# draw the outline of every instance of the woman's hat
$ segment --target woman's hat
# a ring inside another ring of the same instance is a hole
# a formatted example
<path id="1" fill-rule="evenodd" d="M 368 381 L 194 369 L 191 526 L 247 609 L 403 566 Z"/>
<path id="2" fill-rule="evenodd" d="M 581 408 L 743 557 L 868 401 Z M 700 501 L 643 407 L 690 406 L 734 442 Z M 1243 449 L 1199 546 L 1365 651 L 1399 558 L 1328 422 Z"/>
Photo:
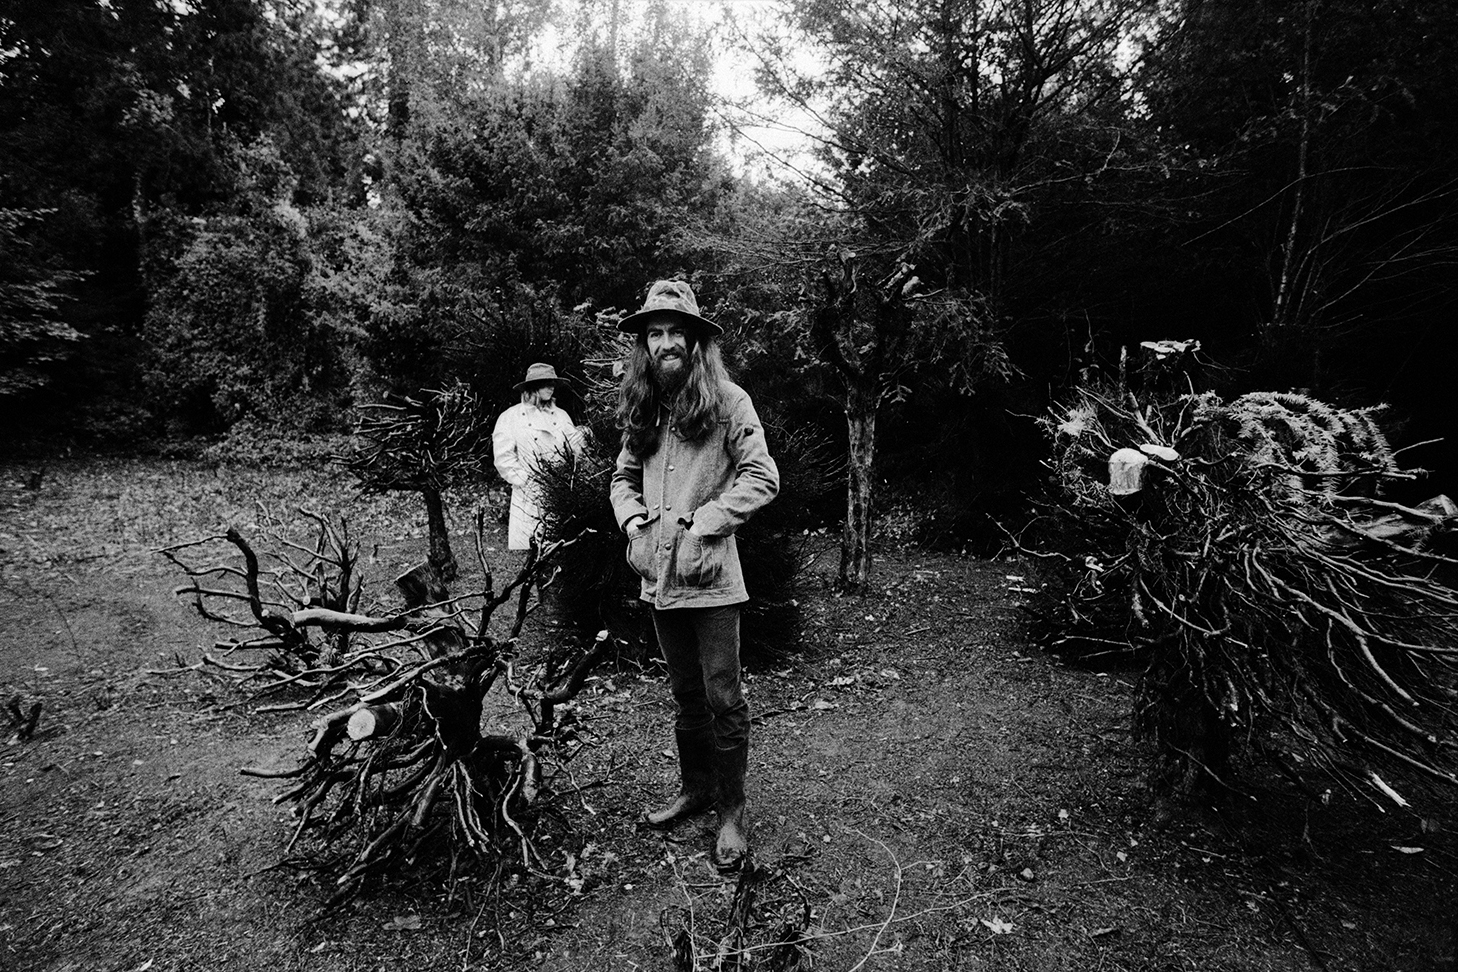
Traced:
<path id="1" fill-rule="evenodd" d="M 533 363 L 528 367 L 525 378 L 513 386 L 514 390 L 519 391 L 525 390 L 529 386 L 551 382 L 561 385 L 569 384 L 568 379 L 557 376 L 553 366 L 546 363 Z"/>
<path id="2" fill-rule="evenodd" d="M 703 328 L 713 336 L 723 333 L 723 328 L 700 315 L 697 301 L 689 284 L 679 280 L 659 280 L 651 286 L 642 308 L 637 312 L 622 319 L 618 326 L 621 331 L 640 332 L 646 325 L 649 317 L 658 314 L 665 314 Z"/>

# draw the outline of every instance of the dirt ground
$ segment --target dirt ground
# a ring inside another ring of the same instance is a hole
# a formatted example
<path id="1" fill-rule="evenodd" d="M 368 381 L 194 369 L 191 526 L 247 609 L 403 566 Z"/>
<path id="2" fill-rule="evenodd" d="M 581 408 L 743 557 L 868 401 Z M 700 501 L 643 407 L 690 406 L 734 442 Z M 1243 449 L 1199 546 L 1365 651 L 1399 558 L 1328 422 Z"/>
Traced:
<path id="1" fill-rule="evenodd" d="M 712 814 L 661 837 L 636 823 L 641 807 L 673 786 L 668 695 L 654 665 L 602 672 L 577 702 L 583 748 L 544 814 L 542 852 L 559 870 L 552 880 L 506 871 L 499 899 L 472 893 L 489 875 L 468 876 L 450 893 L 434 873 L 403 874 L 324 919 L 305 921 L 328 894 L 305 856 L 282 860 L 291 822 L 276 782 L 238 775 L 240 766 L 288 767 L 302 754 L 308 718 L 295 713 L 261 714 L 231 684 L 199 672 L 176 673 L 221 635 L 171 594 L 180 578 L 155 549 L 233 524 L 251 530 L 259 507 L 348 510 L 377 589 L 424 553 L 424 517 L 407 499 L 358 499 L 337 474 L 152 460 L 76 460 L 0 466 L 0 697 L 44 706 L 35 737 L 0 739 L 0 970 L 79 970 L 673 969 L 675 942 L 712 968 L 737 887 L 707 864 Z M 1413 807 L 1311 778 L 1308 796 L 1253 769 L 1225 809 L 1183 812 L 1156 830 L 1144 778 L 1148 752 L 1129 735 L 1130 676 L 1070 669 L 1026 644 L 1019 607 L 1029 576 L 1020 564 L 927 553 L 885 538 L 871 593 L 854 599 L 833 594 L 831 540 L 812 543 L 799 595 L 804 635 L 786 658 L 751 669 L 746 681 L 756 716 L 750 787 L 757 864 L 748 945 L 764 946 L 782 924 L 808 929 L 801 967 L 828 970 L 1452 970 L 1458 885 L 1453 796 L 1389 777 Z M 754 968 L 771 964 L 770 950 L 757 947 Z M 538 639 L 558 637 L 543 614 Z"/>

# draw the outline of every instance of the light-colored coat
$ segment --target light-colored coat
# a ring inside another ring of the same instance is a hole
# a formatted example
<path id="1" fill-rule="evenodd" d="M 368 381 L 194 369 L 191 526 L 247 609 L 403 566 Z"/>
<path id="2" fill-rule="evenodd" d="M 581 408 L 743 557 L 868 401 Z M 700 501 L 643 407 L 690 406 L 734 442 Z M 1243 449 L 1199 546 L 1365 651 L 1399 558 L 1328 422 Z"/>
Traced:
<path id="1" fill-rule="evenodd" d="M 764 430 L 746 391 L 727 381 L 723 387 L 723 413 L 719 424 L 702 440 L 693 443 L 680 436 L 672 424 L 663 430 L 657 449 L 644 459 L 622 449 L 610 487 L 613 510 L 620 528 L 636 515 L 646 518 L 628 531 L 627 561 L 641 578 L 640 597 L 657 608 L 708 607 L 739 603 L 748 599 L 734 533 L 752 514 L 776 497 L 780 475 L 764 441 Z M 687 532 L 691 523 L 703 537 Z"/>
<path id="2" fill-rule="evenodd" d="M 520 402 L 498 416 L 492 435 L 494 465 L 497 471 L 512 488 L 508 529 L 508 549 L 528 550 L 533 535 L 537 532 L 541 517 L 538 474 L 545 462 L 580 456 L 584 445 L 582 431 L 574 426 L 568 414 L 552 402 L 546 409 Z"/>

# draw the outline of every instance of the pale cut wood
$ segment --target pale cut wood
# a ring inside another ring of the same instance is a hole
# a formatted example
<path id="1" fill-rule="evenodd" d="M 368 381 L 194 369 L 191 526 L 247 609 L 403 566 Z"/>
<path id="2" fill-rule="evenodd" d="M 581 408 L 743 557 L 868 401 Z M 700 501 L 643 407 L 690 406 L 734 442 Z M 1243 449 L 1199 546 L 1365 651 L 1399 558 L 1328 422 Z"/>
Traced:
<path id="1" fill-rule="evenodd" d="M 391 731 L 399 722 L 401 717 L 399 704 L 391 703 L 360 708 L 351 715 L 348 721 L 346 730 L 350 740 L 359 741 L 375 738 Z"/>

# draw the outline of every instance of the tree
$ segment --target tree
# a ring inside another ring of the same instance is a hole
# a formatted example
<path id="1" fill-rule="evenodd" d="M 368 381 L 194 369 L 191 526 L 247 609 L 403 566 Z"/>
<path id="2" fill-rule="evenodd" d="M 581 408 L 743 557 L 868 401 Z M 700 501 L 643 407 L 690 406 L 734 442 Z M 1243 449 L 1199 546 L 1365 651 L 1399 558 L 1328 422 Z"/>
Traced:
<path id="1" fill-rule="evenodd" d="M 313 257 L 308 220 L 292 203 L 294 177 L 266 139 L 235 154 L 240 189 L 228 211 L 192 222 L 178 232 L 183 241 L 179 254 L 162 272 L 142 333 L 150 352 L 145 378 L 158 406 L 184 426 L 212 431 L 228 428 L 245 418 L 307 430 L 334 427 L 343 413 L 352 380 L 343 342 L 320 311 L 321 297 L 312 280 Z"/>
<path id="2" fill-rule="evenodd" d="M 977 307 L 968 305 L 965 298 L 925 292 L 912 264 L 902 262 L 878 279 L 868 279 L 859 257 L 843 249 L 825 264 L 821 279 L 823 289 L 810 321 L 810 338 L 820 359 L 832 369 L 843 386 L 848 439 L 847 498 L 838 581 L 843 588 L 860 588 L 870 577 L 877 417 L 884 403 L 909 395 L 907 383 L 918 366 L 950 365 L 971 385 L 989 376 L 1008 377 L 1009 365 L 1000 344 L 985 342 Z M 928 335 L 940 344 L 935 348 L 926 345 Z"/>
<path id="3" fill-rule="evenodd" d="M 1345 382 L 1332 360 L 1341 340 L 1379 323 L 1387 337 L 1397 322 L 1425 318 L 1458 299 L 1450 267 L 1457 248 L 1458 183 L 1451 177 L 1458 149 L 1451 127 L 1454 52 L 1458 50 L 1458 14 L 1448 5 L 1370 3 L 1363 0 L 1239 3 L 1209 0 L 1177 5 L 1155 35 L 1140 87 L 1151 111 L 1172 137 L 1188 143 L 1204 162 L 1187 190 L 1202 194 L 1200 223 L 1191 244 L 1239 270 L 1250 293 L 1249 328 L 1256 338 L 1259 373 L 1268 385 L 1304 385 L 1323 392 Z"/>
<path id="4" fill-rule="evenodd" d="M 441 583 L 449 583 L 457 577 L 458 565 L 451 549 L 443 497 L 448 488 L 472 482 L 480 477 L 490 451 L 490 434 L 478 400 L 465 385 L 458 384 L 442 391 L 428 390 L 396 400 L 363 407 L 356 431 L 359 448 L 344 460 L 366 493 L 401 491 L 419 493 L 426 505 L 429 540 L 428 566 Z"/>
<path id="5" fill-rule="evenodd" d="M 396 868 L 443 863 L 452 889 L 465 858 L 475 858 L 491 873 L 480 890 L 492 897 L 513 860 L 533 874 L 556 869 L 557 862 L 534 844 L 539 799 L 552 793 L 552 767 L 570 758 L 566 744 L 573 734 L 560 712 L 583 688 L 594 666 L 617 645 L 604 629 L 585 647 L 555 643 L 539 657 L 523 656 L 519 636 L 555 570 L 551 557 L 567 543 L 532 550 L 520 568 L 497 592 L 478 526 L 477 545 L 484 574 L 481 588 L 453 598 L 443 588 L 432 601 L 373 615 L 360 613 L 364 591 L 357 567 L 360 551 L 343 521 L 305 512 L 318 529 L 311 544 L 294 538 L 265 513 L 262 550 L 235 528 L 160 551 L 189 578 L 178 594 L 189 595 L 200 616 L 232 632 L 224 653 L 246 661 L 225 661 L 208 653 L 184 671 L 215 667 L 255 697 L 303 691 L 317 704 L 345 705 L 314 720 L 299 766 L 285 771 L 244 768 L 245 775 L 290 781 L 277 799 L 296 802 L 299 815 L 285 854 L 311 829 L 335 851 L 320 866 L 331 870 L 333 892 L 315 916 L 321 916 Z M 482 712 L 518 709 L 525 719 L 514 731 L 483 732 Z M 298 699 L 280 707 L 300 710 L 318 706 Z M 570 852 L 561 866 L 568 876 L 575 872 Z M 504 626 L 496 612 L 507 605 Z"/>
<path id="6" fill-rule="evenodd" d="M 844 379 L 851 459 L 842 583 L 858 587 L 869 572 L 875 414 L 884 402 L 903 396 L 904 378 L 935 363 L 953 365 L 955 388 L 964 393 L 1013 371 L 1001 343 L 1011 326 L 1057 326 L 1088 307 L 1079 248 L 1101 235 L 1110 243 L 1159 218 L 1138 191 L 1165 160 L 1140 126 L 1116 50 L 1149 6 L 1135 0 L 1080 4 L 1039 0 L 930 0 L 913 4 L 804 2 L 791 4 L 788 34 L 813 47 L 819 60 L 817 77 L 794 68 L 789 40 L 767 42 L 758 80 L 766 92 L 818 117 L 826 125 L 817 154 L 825 172 L 814 184 L 837 238 L 820 238 L 836 254 L 807 303 L 802 324 L 808 339 Z M 883 283 L 862 291 L 871 278 Z"/>
<path id="7" fill-rule="evenodd" d="M 57 268 L 86 275 L 75 288 L 70 323 L 89 338 L 31 406 L 39 423 L 75 425 L 77 411 L 118 402 L 140 412 L 145 384 L 139 379 L 147 346 L 140 332 L 146 309 L 189 244 L 189 221 L 237 211 L 237 155 L 267 135 L 273 150 L 294 175 L 288 205 L 306 206 L 330 197 L 348 181 L 357 129 L 343 111 L 336 82 L 323 74 L 315 60 L 324 41 L 314 5 L 284 0 L 202 0 L 184 5 L 155 0 L 61 0 L 44 4 L 5 2 L 0 9 L 0 139 L 0 206 L 55 210 L 45 223 L 45 245 Z"/>
<path id="8" fill-rule="evenodd" d="M 50 381 L 53 366 L 67 357 L 82 335 L 66 321 L 61 304 L 68 290 L 80 279 L 81 274 L 52 268 L 36 256 L 34 243 L 26 229 L 42 221 L 50 212 L 41 210 L 0 209 L 0 398 L 20 395 L 37 389 Z"/>
<path id="9" fill-rule="evenodd" d="M 0 17 L 0 38 L 13 53 L 2 66 L 6 89 L 0 103 L 0 129 L 8 135 L 0 159 L 12 193 L 81 212 L 90 207 L 104 229 L 120 228 L 145 238 L 148 212 L 161 201 L 192 214 L 229 191 L 229 149 L 270 132 L 281 156 L 301 179 L 295 190 L 319 198 L 342 176 L 353 135 L 333 85 L 314 62 L 322 43 L 320 24 L 300 4 L 269 0 L 203 0 L 183 6 L 154 0 L 122 0 L 104 5 L 78 0 L 60 0 L 53 4 L 20 4 Z"/>
<path id="10" fill-rule="evenodd" d="M 529 49 L 546 24 L 552 11 L 552 0 L 500 0 L 488 4 L 462 0 L 340 0 L 336 58 L 343 64 L 353 65 L 357 78 L 359 104 L 396 143 L 407 136 L 414 126 L 430 127 L 450 119 L 450 103 L 456 96 L 481 94 L 506 79 L 508 66 L 526 67 Z"/>
<path id="11" fill-rule="evenodd" d="M 714 207 L 728 177 L 712 153 L 707 116 L 708 63 L 690 34 L 666 21 L 657 27 L 657 47 L 623 29 L 620 42 L 623 60 L 588 36 L 567 76 L 507 72 L 494 80 L 436 92 L 430 113 L 415 113 L 408 132 L 392 143 L 384 181 L 373 190 L 380 205 L 361 215 L 357 228 L 336 234 L 330 258 L 340 266 L 329 286 L 362 295 L 364 350 L 380 377 L 397 393 L 463 380 L 486 402 L 498 408 L 511 404 L 502 397 L 532 360 L 550 361 L 571 375 L 593 343 L 591 308 L 636 306 L 646 280 L 673 272 L 683 260 L 679 230 L 697 209 Z"/>
<path id="12" fill-rule="evenodd" d="M 486 89 L 454 93 L 437 123 L 425 124 L 401 148 L 392 186 L 411 218 L 408 260 L 419 265 L 467 271 L 482 290 L 519 280 L 536 288 L 556 284 L 570 307 L 589 299 L 599 306 L 635 306 L 646 279 L 676 270 L 680 260 L 678 231 L 696 211 L 714 208 L 728 176 L 713 154 L 708 119 L 708 63 L 691 35 L 664 29 L 658 47 L 635 46 L 621 68 L 612 50 L 590 39 L 583 43 L 569 75 L 510 79 Z"/>

